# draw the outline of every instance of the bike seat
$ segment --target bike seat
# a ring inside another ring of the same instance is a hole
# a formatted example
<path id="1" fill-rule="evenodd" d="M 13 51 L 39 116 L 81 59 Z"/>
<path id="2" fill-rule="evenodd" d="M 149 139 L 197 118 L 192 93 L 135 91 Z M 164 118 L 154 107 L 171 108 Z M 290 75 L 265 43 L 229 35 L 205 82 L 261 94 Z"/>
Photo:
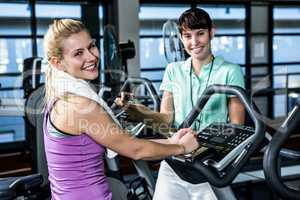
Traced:
<path id="1" fill-rule="evenodd" d="M 43 180 L 43 178 L 41 174 L 34 174 L 32 175 L 25 176 L 19 177 L 14 177 L 0 178 L 0 199 L 3 200 L 9 200 L 13 199 L 19 195 L 26 194 L 26 191 L 36 188 L 42 184 Z"/>

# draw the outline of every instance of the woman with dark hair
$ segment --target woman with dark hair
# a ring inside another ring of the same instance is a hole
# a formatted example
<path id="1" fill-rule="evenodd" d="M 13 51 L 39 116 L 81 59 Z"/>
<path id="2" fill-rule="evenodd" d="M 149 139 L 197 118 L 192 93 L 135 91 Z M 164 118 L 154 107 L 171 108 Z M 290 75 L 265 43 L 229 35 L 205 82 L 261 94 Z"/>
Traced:
<path id="1" fill-rule="evenodd" d="M 158 130 L 165 131 L 157 127 L 173 127 L 177 128 L 183 121 L 195 105 L 197 100 L 208 86 L 213 84 L 234 85 L 244 87 L 244 78 L 240 66 L 226 61 L 221 57 L 212 55 L 211 42 L 215 33 L 211 18 L 207 12 L 202 9 L 196 8 L 192 8 L 183 12 L 178 21 L 181 38 L 183 44 L 186 52 L 190 57 L 184 61 L 170 63 L 166 68 L 160 90 L 163 91 L 160 113 L 149 111 L 151 110 L 141 105 L 129 104 L 122 98 L 116 100 L 117 103 L 125 108 L 130 117 L 134 120 L 146 119 L 144 121 Z M 216 199 L 214 192 L 208 183 L 196 184 L 192 184 L 181 180 L 167 163 L 163 161 L 161 164 L 155 190 L 154 200 L 170 200 L 179 199 L 183 200 Z M 210 99 L 195 121 L 192 125 L 193 129 L 198 131 L 204 128 L 212 122 L 227 122 L 239 124 L 244 123 L 245 115 L 244 107 L 237 97 L 220 94 L 215 94 Z"/>

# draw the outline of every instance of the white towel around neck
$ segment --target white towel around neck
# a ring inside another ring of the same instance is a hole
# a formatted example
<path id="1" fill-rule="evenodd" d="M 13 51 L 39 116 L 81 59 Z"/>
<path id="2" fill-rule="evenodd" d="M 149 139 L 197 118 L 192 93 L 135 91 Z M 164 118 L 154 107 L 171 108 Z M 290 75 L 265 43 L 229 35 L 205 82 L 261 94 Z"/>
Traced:
<path id="1" fill-rule="evenodd" d="M 111 109 L 106 103 L 93 89 L 89 84 L 88 82 L 82 79 L 79 79 L 72 76 L 67 73 L 57 69 L 53 67 L 55 77 L 52 81 L 53 88 L 54 86 L 55 88 L 55 92 L 56 92 L 58 96 L 62 96 L 66 94 L 66 93 L 70 93 L 90 99 L 95 101 L 101 105 L 104 110 L 108 113 L 115 123 L 119 125 L 121 127 L 120 123 L 119 122 L 116 118 Z M 107 157 L 111 158 L 117 155 L 116 153 L 111 150 L 107 152 Z"/>

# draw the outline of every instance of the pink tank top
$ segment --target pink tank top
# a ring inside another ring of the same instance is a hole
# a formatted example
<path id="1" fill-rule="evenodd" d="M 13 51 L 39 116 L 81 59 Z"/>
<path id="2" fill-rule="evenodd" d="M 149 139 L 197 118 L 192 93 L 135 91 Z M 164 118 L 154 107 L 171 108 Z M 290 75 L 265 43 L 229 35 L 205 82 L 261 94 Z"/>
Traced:
<path id="1" fill-rule="evenodd" d="M 103 146 L 97 143 L 86 134 L 84 133 L 78 136 L 56 137 L 48 131 L 56 131 L 59 133 L 63 133 L 57 129 L 50 123 L 49 112 L 51 106 L 49 106 L 45 113 L 43 126 L 45 149 L 47 160 L 49 174 L 49 178 L 51 190 L 52 200 L 111 200 L 112 196 L 104 171 L 104 157 L 105 150 Z"/>

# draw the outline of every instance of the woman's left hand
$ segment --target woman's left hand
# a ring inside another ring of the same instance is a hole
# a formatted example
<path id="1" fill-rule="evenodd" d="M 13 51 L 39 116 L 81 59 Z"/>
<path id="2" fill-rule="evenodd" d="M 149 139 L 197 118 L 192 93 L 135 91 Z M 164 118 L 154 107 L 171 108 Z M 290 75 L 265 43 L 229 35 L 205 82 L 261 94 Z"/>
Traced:
<path id="1" fill-rule="evenodd" d="M 181 129 L 175 133 L 173 134 L 171 138 L 169 138 L 169 142 L 172 144 L 179 144 L 180 139 L 186 134 L 189 132 L 193 131 L 192 130 L 191 128 L 184 128 L 182 129 Z"/>

